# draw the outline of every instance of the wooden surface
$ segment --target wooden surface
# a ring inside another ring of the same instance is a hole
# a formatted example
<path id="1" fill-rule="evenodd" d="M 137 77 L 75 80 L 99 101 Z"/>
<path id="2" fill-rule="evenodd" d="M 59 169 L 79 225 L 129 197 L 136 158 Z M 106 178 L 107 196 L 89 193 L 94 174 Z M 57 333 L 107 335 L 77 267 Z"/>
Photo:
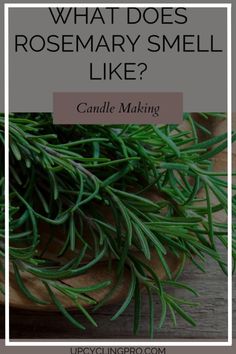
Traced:
<path id="1" fill-rule="evenodd" d="M 19 289 L 19 287 L 16 281 L 13 269 L 10 266 L 10 305 L 15 309 L 24 309 L 36 311 L 51 311 L 55 310 L 55 305 L 51 303 L 51 300 L 47 291 L 43 283 L 34 276 L 26 272 L 21 275 L 25 285 L 30 292 L 44 301 L 49 303 L 45 305 L 37 304 L 26 297 Z M 98 302 L 102 301 L 116 283 L 117 279 L 116 270 L 117 265 L 115 260 L 113 260 L 113 265 L 111 269 L 108 268 L 107 261 L 102 261 L 100 262 L 83 274 L 73 278 L 63 279 L 63 283 L 75 288 L 79 285 L 81 288 L 91 286 L 108 280 L 112 282 L 110 285 L 104 288 L 94 291 L 89 291 L 89 296 Z M 117 287 L 115 292 L 110 296 L 108 304 L 115 304 L 125 300 L 128 292 L 127 282 L 129 284 L 131 277 L 129 267 L 125 268 L 122 280 Z M 131 253 L 147 264 L 153 270 L 160 280 L 166 279 L 166 273 L 159 258 L 157 256 L 154 248 L 150 250 L 151 257 L 149 261 L 139 252 L 133 252 Z M 182 258 L 177 257 L 171 253 L 167 253 L 165 259 L 172 274 L 176 274 L 182 262 Z M 67 296 L 56 290 L 54 293 L 65 308 L 72 310 L 76 310 L 77 308 L 72 300 Z M 81 300 L 78 302 L 83 306 L 88 308 L 88 302 Z M 0 304 L 5 302 L 3 296 L 0 296 Z"/>
<path id="2" fill-rule="evenodd" d="M 99 326 L 95 328 L 91 326 L 84 321 L 82 316 L 78 315 L 82 322 L 86 324 L 87 330 L 82 332 L 77 330 L 58 313 L 41 313 L 29 311 L 17 310 L 11 311 L 11 338 L 24 338 L 73 339 L 77 340 L 94 338 L 99 339 L 116 339 L 120 338 L 127 339 L 131 338 L 136 339 L 148 338 L 148 306 L 147 297 L 144 295 L 142 310 L 143 313 L 140 333 L 138 337 L 133 337 L 132 332 L 133 306 L 132 306 L 118 319 L 113 322 L 109 320 L 114 313 L 118 306 L 111 306 L 105 307 L 99 311 L 95 317 Z M 226 339 L 227 333 L 227 278 L 221 271 L 218 266 L 210 260 L 207 265 L 208 272 L 204 274 L 199 271 L 192 265 L 187 268 L 183 274 L 181 279 L 195 288 L 201 294 L 197 301 L 200 303 L 198 307 L 190 309 L 190 311 L 197 322 L 196 328 L 190 326 L 180 318 L 178 318 L 178 327 L 174 329 L 168 315 L 168 319 L 164 327 L 160 332 L 156 331 L 155 338 L 178 339 Z M 174 294 L 182 296 L 184 290 L 175 290 Z M 158 320 L 158 302 L 156 305 L 156 317 Z M 233 284 L 234 290 L 234 294 L 236 294 L 235 278 Z M 1 318 L 3 318 L 3 308 L 1 310 Z M 236 308 L 236 301 L 234 298 L 234 308 Z M 189 294 L 186 298 L 193 299 Z M 236 313 L 234 312 L 234 320 L 236 320 Z M 3 337 L 3 331 L 0 336 Z M 236 331 L 233 335 L 236 336 Z"/>

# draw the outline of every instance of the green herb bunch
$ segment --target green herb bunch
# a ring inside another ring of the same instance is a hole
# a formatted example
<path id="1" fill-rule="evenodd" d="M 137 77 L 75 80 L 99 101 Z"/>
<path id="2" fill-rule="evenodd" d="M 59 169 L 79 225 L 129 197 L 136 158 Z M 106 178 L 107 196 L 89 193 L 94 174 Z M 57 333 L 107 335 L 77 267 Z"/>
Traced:
<path id="1" fill-rule="evenodd" d="M 108 302 L 122 280 L 126 268 L 131 274 L 125 301 L 111 319 L 114 320 L 124 312 L 130 303 L 134 300 L 134 333 L 138 334 L 143 292 L 147 291 L 150 307 L 149 335 L 153 338 L 155 327 L 161 329 L 169 312 L 176 324 L 176 313 L 195 326 L 195 322 L 184 307 L 193 303 L 174 297 L 168 289 L 177 287 L 197 295 L 194 289 L 181 282 L 179 278 L 187 259 L 203 271 L 206 257 L 210 255 L 226 273 L 227 265 L 217 248 L 219 241 L 227 248 L 227 224 L 216 220 L 216 214 L 221 211 L 227 215 L 227 191 L 226 172 L 214 172 L 212 160 L 227 147 L 227 133 L 215 137 L 189 113 L 183 117 L 190 129 L 184 130 L 176 125 L 129 125 L 91 126 L 79 125 L 67 126 L 53 125 L 51 114 L 38 114 L 12 114 L 9 122 L 10 157 L 10 258 L 16 281 L 23 294 L 36 304 L 45 304 L 39 295 L 33 294 L 25 284 L 22 275 L 28 273 L 44 285 L 51 301 L 71 323 L 80 329 L 85 328 L 62 303 L 57 295 L 58 291 L 70 298 L 78 309 L 96 327 L 94 311 Z M 109 267 L 115 267 L 117 281 L 112 283 L 110 279 L 85 288 L 68 286 L 62 280 L 85 274 L 102 261 Z M 3 271 L 4 245 L 4 176 L 1 168 L 0 185 L 0 252 Z M 136 256 L 135 250 L 149 261 L 153 248 L 166 273 L 166 280 L 161 280 L 147 262 Z M 66 237 L 57 255 L 52 259 L 46 257 L 47 249 L 55 240 L 59 226 Z M 167 252 L 179 258 L 182 263 L 174 277 L 165 258 Z M 43 251 L 38 247 L 45 236 L 39 226 L 43 224 L 50 225 L 52 232 Z M 106 286 L 111 288 L 101 302 L 96 302 L 89 294 Z M 4 116 L 0 115 L 0 150 L 2 163 L 4 147 Z M 162 309 L 158 324 L 155 323 L 154 297 L 158 297 Z M 202 120 L 222 118 L 221 114 L 202 114 Z M 70 251 L 74 256 L 67 262 L 63 264 L 60 259 Z M 199 141 L 199 131 L 209 136 L 203 141 Z M 233 259 L 236 259 L 235 241 L 233 241 Z M 151 193 L 158 197 L 153 200 L 148 197 Z M 233 213 L 236 209 L 235 199 L 233 200 Z M 92 307 L 82 306 L 80 300 Z M 205 196 L 198 197 L 201 190 Z M 104 210 L 109 210 L 110 218 Z M 236 135 L 232 134 L 233 141 Z"/>

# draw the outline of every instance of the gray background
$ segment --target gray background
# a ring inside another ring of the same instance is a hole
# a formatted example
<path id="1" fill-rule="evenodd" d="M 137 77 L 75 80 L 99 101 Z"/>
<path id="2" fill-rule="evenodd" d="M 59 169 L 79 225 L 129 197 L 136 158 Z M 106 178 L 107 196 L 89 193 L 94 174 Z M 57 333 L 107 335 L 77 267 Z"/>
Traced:
<path id="1" fill-rule="evenodd" d="M 219 47 L 224 49 L 224 53 L 171 53 L 171 55 L 158 53 L 151 53 L 141 48 L 134 54 L 116 55 L 98 54 L 94 55 L 71 53 L 60 54 L 56 53 L 16 54 L 12 52 L 10 56 L 10 110 L 15 111 L 52 111 L 52 91 L 59 91 L 184 91 L 184 111 L 226 111 L 226 9 L 188 9 L 189 21 L 183 25 L 141 25 L 125 26 L 124 17 L 120 17 L 121 23 L 112 26 L 106 25 L 98 26 L 54 25 L 47 9 L 10 9 L 10 29 L 12 34 L 21 33 L 42 34 L 61 33 L 70 34 L 88 32 L 88 27 L 90 32 L 116 33 L 143 33 L 141 35 L 169 33 L 201 34 L 207 38 L 209 34 L 214 34 Z M 147 62 L 148 69 L 144 76 L 142 81 L 102 81 L 96 82 L 88 80 L 88 62 L 90 58 L 96 62 L 111 61 L 117 62 L 128 61 Z M 1 111 L 3 106 L 0 101 Z"/>
<path id="2" fill-rule="evenodd" d="M 3 5 L 4 1 L 1 0 L 0 3 L 1 7 L 0 36 L 0 41 L 2 50 L 0 52 L 0 72 L 1 76 L 0 85 L 0 111 L 3 111 L 4 107 L 3 102 L 4 89 L 3 82 L 3 29 Z M 223 352 L 231 353 L 236 349 L 228 348 L 220 348 L 204 348 L 204 353 L 219 353 L 225 353 Z M 233 55 L 233 65 L 235 61 L 235 37 L 236 29 L 235 25 L 236 5 L 235 1 L 233 1 Z M 191 350 L 191 353 L 199 353 L 199 348 L 185 348 L 181 347 L 183 348 L 179 348 L 179 352 L 184 353 L 189 353 Z M 55 352 L 68 353 L 68 348 L 54 348 Z M 235 86 L 236 82 L 235 75 L 235 64 L 233 70 L 233 94 L 235 91 Z M 10 353 L 17 352 L 21 352 L 19 348 L 9 348 L 6 352 Z M 167 351 L 168 353 L 177 352 L 177 348 L 168 348 Z M 206 2 L 213 3 L 220 3 L 223 1 L 215 0 L 209 0 Z M 204 86 L 202 86 L 202 90 L 207 95 L 209 94 L 208 90 L 205 90 Z M 38 348 L 39 352 L 45 352 L 46 348 Z M 204 107 L 200 105 L 196 109 L 203 111 Z M 24 3 L 31 3 L 35 1 L 24 0 Z M 212 84 L 211 89 L 215 92 L 216 87 Z M 215 288 L 215 293 L 218 294 L 218 289 L 217 284 Z M 185 3 L 185 0 L 178 0 L 178 3 Z M 23 1 L 15 0 L 14 3 L 18 3 Z M 232 3 L 228 0 L 224 0 L 225 3 Z M 22 91 L 24 87 L 24 82 L 23 82 L 21 87 Z M 22 348 L 22 352 L 26 352 L 26 348 Z M 198 1 L 200 3 L 204 3 L 207 1 Z M 190 82 L 193 87 L 195 82 Z M 33 348 L 28 348 L 31 353 Z M 162 0 L 163 4 L 168 1 Z M 235 110 L 235 99 L 234 101 L 234 112 Z M 197 1 L 192 0 L 188 3 Z M 43 3 L 48 1 L 39 1 Z M 215 107 L 217 106 L 217 102 L 215 102 Z M 201 282 L 200 276 L 198 281 Z M 57 2 L 52 0 L 49 2 Z M 118 2 L 126 2 L 121 0 Z M 149 3 L 154 2 L 150 0 Z M 71 0 L 70 2 L 76 2 Z M 35 347 L 34 349 L 35 353 L 36 351 Z M 191 273 L 189 276 L 192 277 Z M 53 348 L 50 348 L 51 351 Z M 133 1 L 129 1 L 130 3 Z M 170 1 L 167 2 L 170 3 Z M 235 296 L 235 290 L 234 293 Z M 3 319 L 3 317 L 0 318 Z M 3 350 L 3 348 L 0 349 Z"/>

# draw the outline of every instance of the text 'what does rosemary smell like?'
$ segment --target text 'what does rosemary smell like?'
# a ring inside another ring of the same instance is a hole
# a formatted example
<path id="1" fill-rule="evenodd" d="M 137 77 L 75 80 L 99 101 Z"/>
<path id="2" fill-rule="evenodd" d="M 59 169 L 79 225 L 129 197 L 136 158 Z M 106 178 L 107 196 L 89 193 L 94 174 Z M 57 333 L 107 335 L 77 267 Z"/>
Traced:
<path id="1" fill-rule="evenodd" d="M 76 55 L 81 59 L 90 57 L 90 61 L 86 59 L 84 64 L 80 63 L 80 67 L 85 66 L 89 74 L 88 77 L 90 81 L 99 80 L 142 80 L 150 69 L 151 61 L 159 56 L 177 54 L 185 56 L 191 54 L 205 55 L 209 54 L 220 55 L 224 50 L 224 44 L 219 36 L 211 29 L 202 31 L 202 28 L 190 27 L 194 21 L 194 13 L 184 7 L 176 8 L 166 7 L 159 9 L 152 7 L 139 9 L 134 7 L 124 8 L 49 8 L 42 19 L 48 21 L 43 30 L 23 31 L 19 29 L 12 42 L 12 49 L 18 58 L 28 55 L 45 55 L 54 56 L 58 54 L 68 57 Z"/>

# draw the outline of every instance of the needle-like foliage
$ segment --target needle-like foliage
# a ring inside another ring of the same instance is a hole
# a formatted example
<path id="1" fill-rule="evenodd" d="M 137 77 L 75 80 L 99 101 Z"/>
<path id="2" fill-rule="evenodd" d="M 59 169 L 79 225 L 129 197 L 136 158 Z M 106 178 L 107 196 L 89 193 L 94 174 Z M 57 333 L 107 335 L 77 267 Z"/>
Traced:
<path id="1" fill-rule="evenodd" d="M 227 133 L 214 137 L 188 113 L 183 118 L 189 122 L 189 130 L 183 130 L 176 125 L 156 126 L 152 125 L 72 126 L 53 125 L 51 115 L 45 114 L 11 114 L 9 127 L 10 151 L 10 260 L 17 284 L 27 298 L 41 305 L 47 303 L 30 291 L 24 283 L 23 274 L 29 273 L 44 285 L 48 293 L 48 300 L 73 324 L 80 329 L 85 329 L 63 305 L 58 296 L 58 292 L 70 298 L 78 309 L 93 325 L 97 325 L 90 311 L 83 304 L 90 305 L 94 311 L 105 304 L 116 290 L 123 278 L 126 269 L 130 271 L 130 281 L 124 301 L 111 320 L 116 320 L 134 300 L 134 333 L 138 333 L 141 314 L 142 293 L 146 290 L 150 306 L 149 334 L 153 338 L 155 327 L 161 329 L 169 312 L 175 324 L 177 314 L 194 326 L 194 319 L 187 313 L 185 306 L 194 304 L 171 295 L 170 287 L 179 288 L 197 295 L 193 289 L 178 280 L 187 259 L 204 271 L 204 261 L 208 255 L 226 272 L 227 266 L 218 249 L 219 241 L 227 248 L 227 224 L 219 221 L 216 216 L 221 210 L 227 217 L 227 192 L 226 171 L 214 171 L 212 160 L 227 147 Z M 102 261 L 109 267 L 115 267 L 117 282 L 111 286 L 110 278 L 86 288 L 68 286 L 63 280 L 84 274 Z M 4 175 L 1 167 L 0 184 L 0 241 L 1 271 L 3 271 L 4 245 Z M 161 280 L 145 260 L 149 260 L 154 249 L 166 274 L 166 280 Z M 173 276 L 165 257 L 167 252 L 181 259 L 181 265 L 177 275 Z M 47 254 L 47 250 L 58 238 L 58 230 L 65 235 L 59 251 L 51 259 Z M 4 116 L 0 115 L 0 149 L 2 166 L 4 153 Z M 110 286 L 109 293 L 98 303 L 90 294 Z M 159 326 L 155 321 L 155 296 L 159 299 L 162 311 L 159 317 Z M 202 114 L 202 118 L 209 119 L 223 118 L 221 114 Z M 45 245 L 42 224 L 50 230 L 50 236 Z M 199 131 L 208 137 L 199 142 Z M 233 239 L 233 259 L 236 259 L 235 241 Z M 65 263 L 65 256 L 70 252 L 73 256 Z M 234 196 L 233 213 L 236 208 Z M 232 134 L 233 141 L 236 135 Z"/>

